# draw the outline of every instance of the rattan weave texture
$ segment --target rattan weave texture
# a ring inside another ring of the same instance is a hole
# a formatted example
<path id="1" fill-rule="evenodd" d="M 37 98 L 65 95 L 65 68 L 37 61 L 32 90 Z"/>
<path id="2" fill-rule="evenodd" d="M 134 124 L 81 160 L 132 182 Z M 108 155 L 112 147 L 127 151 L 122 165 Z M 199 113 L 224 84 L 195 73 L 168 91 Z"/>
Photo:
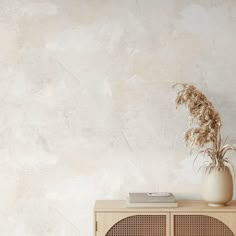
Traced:
<path id="1" fill-rule="evenodd" d="M 234 236 L 233 232 L 222 222 L 212 217 L 203 215 L 175 215 L 174 218 L 174 236 Z"/>
<path id="2" fill-rule="evenodd" d="M 107 236 L 166 236 L 166 216 L 164 215 L 136 215 L 134 216 L 128 217 L 118 222 L 110 229 L 106 235 Z"/>

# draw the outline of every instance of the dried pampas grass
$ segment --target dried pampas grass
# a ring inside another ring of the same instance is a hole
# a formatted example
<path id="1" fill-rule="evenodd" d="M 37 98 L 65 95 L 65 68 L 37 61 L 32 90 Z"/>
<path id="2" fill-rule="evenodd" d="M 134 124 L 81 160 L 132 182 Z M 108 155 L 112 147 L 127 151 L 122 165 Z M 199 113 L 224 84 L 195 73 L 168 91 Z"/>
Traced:
<path id="1" fill-rule="evenodd" d="M 192 127 L 185 133 L 185 141 L 187 145 L 189 144 L 193 147 L 203 148 L 207 144 L 212 146 L 202 150 L 199 152 L 206 154 L 211 158 L 211 162 L 206 168 L 207 171 L 211 171 L 213 169 L 224 170 L 226 165 L 232 170 L 233 168 L 227 157 L 225 156 L 228 151 L 232 150 L 236 150 L 236 146 L 229 144 L 223 143 L 221 137 L 220 133 L 220 129 L 222 125 L 221 119 L 219 113 L 215 109 L 212 103 L 208 100 L 206 96 L 193 86 L 188 84 L 176 84 L 172 87 L 180 86 L 181 88 L 177 94 L 176 102 L 177 107 L 181 105 L 185 105 L 189 111 L 191 123 Z"/>

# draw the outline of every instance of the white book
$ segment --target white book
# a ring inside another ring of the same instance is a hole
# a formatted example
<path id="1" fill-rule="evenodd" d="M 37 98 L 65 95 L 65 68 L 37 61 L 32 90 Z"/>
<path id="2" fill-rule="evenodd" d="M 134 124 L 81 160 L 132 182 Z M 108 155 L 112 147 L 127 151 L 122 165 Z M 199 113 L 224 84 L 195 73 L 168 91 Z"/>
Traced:
<path id="1" fill-rule="evenodd" d="M 150 193 L 146 192 L 142 192 L 140 193 L 129 193 L 129 195 L 128 202 L 131 203 L 167 203 L 176 203 L 176 200 L 173 194 L 172 193 L 160 192 Z"/>
<path id="2" fill-rule="evenodd" d="M 178 207 L 178 203 L 177 202 L 171 203 L 133 203 L 127 202 L 127 207 L 130 208 L 171 208 Z"/>

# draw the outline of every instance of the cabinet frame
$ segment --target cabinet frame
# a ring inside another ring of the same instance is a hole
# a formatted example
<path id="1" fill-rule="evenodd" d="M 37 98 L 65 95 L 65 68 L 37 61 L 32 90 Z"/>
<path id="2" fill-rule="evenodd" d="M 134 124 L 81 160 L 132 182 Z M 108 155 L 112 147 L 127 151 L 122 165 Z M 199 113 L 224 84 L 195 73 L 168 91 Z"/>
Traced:
<path id="1" fill-rule="evenodd" d="M 236 201 L 231 201 L 227 206 L 214 208 L 215 207 L 209 207 L 205 202 L 201 201 L 179 201 L 179 208 L 127 208 L 126 201 L 120 200 L 99 200 L 101 201 L 96 201 L 94 209 L 94 236 L 105 236 L 110 229 L 119 221 L 128 217 L 138 215 L 166 215 L 166 236 L 174 236 L 174 215 L 198 215 L 209 216 L 219 220 L 225 224 L 233 233 L 236 236 Z"/>

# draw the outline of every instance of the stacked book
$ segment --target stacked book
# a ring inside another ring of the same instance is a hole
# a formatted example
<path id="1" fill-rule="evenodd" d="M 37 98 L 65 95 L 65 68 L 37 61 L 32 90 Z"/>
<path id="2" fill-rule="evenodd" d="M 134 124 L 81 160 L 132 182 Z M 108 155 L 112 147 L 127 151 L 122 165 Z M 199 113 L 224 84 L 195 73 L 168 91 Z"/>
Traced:
<path id="1" fill-rule="evenodd" d="M 129 193 L 129 195 L 127 203 L 127 207 L 131 207 L 138 208 L 142 207 L 149 208 L 155 208 L 155 207 L 159 208 L 178 207 L 178 204 L 173 194 L 171 193 L 161 192 L 157 192 L 155 193 Z"/>

